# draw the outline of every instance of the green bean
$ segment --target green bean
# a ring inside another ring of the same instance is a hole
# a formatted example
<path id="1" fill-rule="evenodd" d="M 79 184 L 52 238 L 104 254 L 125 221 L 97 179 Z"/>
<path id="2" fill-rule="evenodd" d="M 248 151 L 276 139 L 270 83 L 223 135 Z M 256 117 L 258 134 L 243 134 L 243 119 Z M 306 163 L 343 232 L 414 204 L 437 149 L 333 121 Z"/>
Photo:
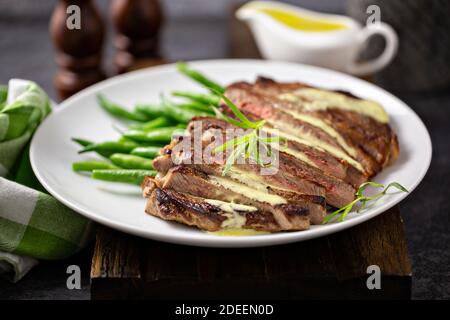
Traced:
<path id="1" fill-rule="evenodd" d="M 111 161 L 116 165 L 123 168 L 128 169 L 138 169 L 149 170 L 153 169 L 153 167 L 152 160 L 142 157 L 134 155 L 124 154 L 113 154 L 110 158 Z"/>
<path id="2" fill-rule="evenodd" d="M 140 130 L 146 132 L 150 131 L 157 128 L 164 127 L 171 125 L 171 121 L 165 117 L 159 117 L 143 124 L 130 126 L 130 129 Z"/>
<path id="3" fill-rule="evenodd" d="M 138 142 L 148 142 L 146 143 L 162 142 L 169 143 L 172 138 L 172 134 L 177 130 L 181 129 L 177 127 L 166 127 L 164 128 L 160 128 L 153 130 L 149 132 L 144 132 L 136 130 L 131 130 L 124 133 L 124 137 L 131 139 Z"/>
<path id="4" fill-rule="evenodd" d="M 115 153 L 128 153 L 138 146 L 135 142 L 125 142 L 109 141 L 107 142 L 90 144 L 80 151 L 79 152 L 80 154 L 94 151 L 97 152 L 101 152 L 104 154 L 109 154 L 109 156 Z"/>
<path id="5" fill-rule="evenodd" d="M 195 112 L 201 111 L 200 112 L 214 113 L 214 112 L 211 106 L 202 104 L 197 102 L 191 102 L 189 103 L 185 103 L 177 105 L 177 107 L 186 110 L 191 110 Z"/>
<path id="6" fill-rule="evenodd" d="M 182 62 L 178 62 L 177 67 L 178 71 L 192 79 L 197 82 L 201 84 L 209 89 L 211 89 L 211 88 L 223 94 L 225 90 L 222 86 L 207 78 L 205 76 L 198 72 L 189 68 L 188 65 Z M 214 93 L 214 91 L 212 90 L 211 91 Z"/>
<path id="7" fill-rule="evenodd" d="M 190 105 L 189 109 L 183 108 L 164 99 L 161 105 L 145 105 L 141 104 L 136 106 L 136 110 L 146 114 L 147 115 L 153 117 L 165 117 L 179 123 L 188 123 L 193 117 L 200 116 L 208 116 L 212 114 L 212 111 L 204 107 L 201 107 L 197 105 L 197 109 L 191 108 L 195 105 Z M 198 110 L 199 107 L 205 110 Z"/>
<path id="8" fill-rule="evenodd" d="M 159 155 L 159 151 L 161 150 L 161 147 L 149 146 L 147 147 L 138 147 L 132 150 L 130 154 L 146 158 L 152 159 Z"/>
<path id="9" fill-rule="evenodd" d="M 163 116 L 173 120 L 176 122 L 182 122 L 186 123 L 190 121 L 190 119 L 197 115 L 198 111 L 187 110 L 183 110 L 177 107 L 172 105 L 168 105 L 168 103 L 162 104 L 157 106 L 153 105 L 137 105 L 135 109 L 144 112 L 148 115 L 152 115 L 154 117 L 159 117 Z"/>
<path id="10" fill-rule="evenodd" d="M 121 136 L 117 141 L 117 142 L 124 143 L 131 143 L 136 144 L 136 142 L 123 136 Z"/>
<path id="11" fill-rule="evenodd" d="M 137 104 L 135 107 L 135 112 L 139 112 L 151 118 L 166 116 L 166 113 L 162 105 L 144 104 Z"/>
<path id="12" fill-rule="evenodd" d="M 73 163 L 72 167 L 73 171 L 78 172 L 86 171 L 89 172 L 98 169 L 109 169 L 111 170 L 120 169 L 120 168 L 113 164 L 105 162 L 99 161 L 86 161 L 82 162 L 77 162 Z"/>
<path id="13" fill-rule="evenodd" d="M 186 98 L 192 101 L 200 103 L 208 106 L 210 105 L 217 106 L 220 102 L 220 97 L 219 97 L 215 95 L 210 95 L 200 94 L 189 92 L 179 91 L 176 91 L 172 92 L 172 95 L 178 97 Z"/>
<path id="14" fill-rule="evenodd" d="M 199 116 L 210 116 L 210 114 L 206 112 L 182 109 L 177 106 L 166 99 L 163 99 L 163 105 L 168 115 L 178 122 L 181 123 L 187 123 L 193 118 Z"/>
<path id="15" fill-rule="evenodd" d="M 140 143 L 139 141 L 139 146 L 142 147 L 150 147 L 150 146 L 163 148 L 163 147 L 167 145 L 169 143 L 166 141 L 159 141 L 145 142 L 141 141 Z"/>
<path id="16" fill-rule="evenodd" d="M 132 184 L 140 185 L 143 181 L 146 176 L 154 176 L 158 173 L 153 170 L 127 170 L 93 170 L 91 177 L 95 179 L 113 182 L 127 183 Z"/>
<path id="17" fill-rule="evenodd" d="M 72 138 L 72 142 L 73 141 L 84 147 L 95 144 L 95 143 L 89 140 L 76 138 Z M 109 158 L 109 156 L 113 153 L 106 151 L 97 150 L 96 152 L 101 156 L 106 157 L 104 158 Z"/>
<path id="18" fill-rule="evenodd" d="M 95 143 L 89 140 L 78 138 L 72 138 L 71 140 L 84 147 L 85 147 L 89 145 L 93 144 Z"/>
<path id="19" fill-rule="evenodd" d="M 140 122 L 144 122 L 148 120 L 148 116 L 142 113 L 137 111 L 133 112 L 131 112 L 120 106 L 106 99 L 103 95 L 99 94 L 97 96 L 97 100 L 99 104 L 101 107 L 112 115 L 123 119 L 131 120 Z"/>

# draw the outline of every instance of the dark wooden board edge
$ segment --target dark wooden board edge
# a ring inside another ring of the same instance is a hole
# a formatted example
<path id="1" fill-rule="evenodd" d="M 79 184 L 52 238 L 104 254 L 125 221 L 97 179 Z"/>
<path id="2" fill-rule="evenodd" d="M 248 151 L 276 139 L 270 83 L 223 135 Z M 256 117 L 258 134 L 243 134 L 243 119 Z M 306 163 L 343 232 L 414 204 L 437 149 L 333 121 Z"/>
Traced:
<path id="1" fill-rule="evenodd" d="M 183 299 L 212 297 L 219 298 L 236 298 L 311 299 L 351 298 L 372 299 L 384 298 L 409 299 L 411 292 L 411 270 L 401 218 L 397 208 L 393 208 L 371 220 L 347 230 L 329 236 L 298 243 L 261 248 L 235 249 L 220 249 L 182 246 L 141 239 L 102 227 L 98 231 L 91 272 L 91 291 L 93 299 L 132 298 L 172 299 L 176 298 Z M 368 265 L 379 265 L 382 275 L 382 290 L 368 290 L 366 286 Z"/>

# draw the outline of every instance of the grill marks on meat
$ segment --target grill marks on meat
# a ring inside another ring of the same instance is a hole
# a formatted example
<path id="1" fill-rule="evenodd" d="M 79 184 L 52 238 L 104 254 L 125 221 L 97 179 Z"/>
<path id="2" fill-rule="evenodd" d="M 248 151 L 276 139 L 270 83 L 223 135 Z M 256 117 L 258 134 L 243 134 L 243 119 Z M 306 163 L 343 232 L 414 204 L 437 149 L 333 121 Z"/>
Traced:
<path id="1" fill-rule="evenodd" d="M 155 178 L 147 178 L 142 186 L 144 195 L 149 200 L 145 212 L 166 220 L 175 221 L 209 231 L 219 231 L 233 218 L 239 217 L 242 228 L 271 232 L 308 229 L 311 224 L 321 224 L 326 214 L 326 205 L 341 207 L 353 201 L 356 188 L 398 157 L 399 151 L 397 137 L 388 125 L 356 112 L 333 108 L 316 111 L 305 111 L 295 103 L 279 98 L 280 94 L 311 87 L 301 83 L 278 83 L 266 78 L 259 78 L 254 85 L 241 82 L 230 85 L 225 94 L 252 120 L 267 119 L 266 129 L 274 128 L 300 139 L 289 139 L 286 149 L 280 148 L 279 157 L 279 169 L 274 175 L 260 175 L 260 166 L 253 164 L 235 164 L 226 178 L 222 177 L 223 161 L 218 161 L 204 152 L 201 163 L 194 162 L 194 130 L 200 127 L 203 136 L 199 146 L 203 151 L 212 142 L 210 138 L 219 135 L 225 141 L 225 130 L 234 126 L 217 118 L 194 118 L 188 126 L 189 136 L 176 138 L 160 152 L 160 156 L 152 162 L 159 175 Z M 241 185 L 283 201 L 275 202 L 228 185 L 217 183 L 219 178 Z M 302 138 L 318 141 L 341 151 L 337 153 L 327 148 L 323 149 L 318 145 L 307 145 Z M 178 147 L 181 142 L 191 142 L 191 149 L 181 151 Z M 233 204 L 251 206 L 251 210 L 245 210 Z M 339 92 L 355 99 L 359 99 L 347 92 Z M 189 160 L 185 165 L 182 160 Z M 224 112 L 228 111 L 224 105 Z"/>
<path id="2" fill-rule="evenodd" d="M 349 156 L 348 152 L 332 137 L 318 127 L 306 122 L 295 118 L 285 110 L 298 112 L 297 107 L 292 103 L 287 101 L 283 101 L 275 97 L 269 96 L 264 96 L 258 92 L 253 92 L 254 90 L 249 84 L 243 83 L 239 83 L 229 87 L 226 93 L 229 98 L 247 115 L 253 118 L 270 120 L 273 123 L 281 124 L 275 128 L 281 131 L 299 137 L 309 135 L 320 140 L 325 143 L 340 150 Z M 371 176 L 380 171 L 380 165 L 357 144 L 352 140 L 345 139 L 346 136 L 333 125 L 327 122 L 327 124 L 337 131 L 346 141 L 347 145 L 353 149 L 356 153 L 355 161 L 359 161 L 366 172 L 351 170 L 355 174 L 351 177 L 351 181 L 366 181 L 368 176 Z M 303 114 L 316 117 L 323 120 L 320 116 L 320 112 L 303 112 Z M 329 157 L 333 157 L 347 167 L 355 168 L 348 163 L 328 153 Z M 312 156 L 322 153 L 320 149 L 310 147 Z M 339 178 L 333 167 L 328 167 L 327 172 Z M 292 141 L 293 144 L 300 145 L 300 143 Z"/>
<path id="3" fill-rule="evenodd" d="M 319 169 L 312 167 L 301 161 L 289 155 L 280 152 L 280 160 L 279 171 L 284 172 L 291 172 L 292 175 L 295 176 L 297 181 L 308 181 L 316 184 L 322 187 L 325 191 L 326 202 L 335 207 L 341 207 L 353 201 L 356 190 L 353 186 L 339 179 L 325 174 Z"/>
<path id="4" fill-rule="evenodd" d="M 399 145 L 396 141 L 396 136 L 387 124 L 381 123 L 369 117 L 365 117 L 353 112 L 344 111 L 337 109 L 329 109 L 331 110 L 314 112 L 319 117 L 326 120 L 330 123 L 333 123 L 335 128 L 346 140 L 351 141 L 352 144 L 357 145 L 370 157 L 376 161 L 370 161 L 374 167 L 373 174 L 378 172 L 389 163 L 391 156 L 395 159 L 395 155 L 391 155 L 390 149 Z M 366 157 L 361 157 L 362 162 L 366 160 Z"/>
<path id="5" fill-rule="evenodd" d="M 179 222 L 187 225 L 194 226 L 207 231 L 216 231 L 221 230 L 224 223 L 235 215 L 239 215 L 243 221 L 242 228 L 255 230 L 272 232 L 296 230 L 305 230 L 309 228 L 310 222 L 307 209 L 300 207 L 296 205 L 286 204 L 283 209 L 283 223 L 279 222 L 276 216 L 262 208 L 252 211 L 236 211 L 232 213 L 225 211 L 218 207 L 207 202 L 204 198 L 173 190 L 160 188 L 156 182 L 150 178 L 147 178 L 143 185 L 144 195 L 149 199 L 145 210 L 149 214 L 167 220 Z"/>
<path id="6" fill-rule="evenodd" d="M 277 83 L 272 80 L 263 78 L 252 85 L 244 82 L 240 82 L 230 85 L 226 91 L 226 95 L 243 111 L 258 119 L 273 119 L 273 121 L 282 121 L 295 126 L 298 130 L 299 137 L 302 133 L 308 132 L 331 144 L 338 145 L 332 137 L 323 138 L 324 132 L 319 128 L 303 123 L 289 115 L 289 111 L 297 112 L 323 120 L 340 134 L 345 140 L 357 153 L 355 158 L 362 164 L 368 177 L 373 176 L 398 156 L 398 145 L 395 135 L 389 126 L 359 113 L 337 109 L 329 109 L 325 111 L 307 111 L 299 110 L 298 106 L 294 103 L 277 98 L 281 94 L 308 87 L 300 83 L 291 83 L 283 84 Z M 348 93 L 343 93 L 353 98 L 356 98 Z"/>
<path id="7" fill-rule="evenodd" d="M 341 207 L 349 203 L 354 199 L 355 189 L 352 185 L 331 175 L 328 175 L 319 169 L 311 166 L 304 162 L 284 152 L 279 152 L 279 169 L 274 175 L 260 176 L 264 179 L 271 179 L 274 184 L 288 189 L 292 189 L 299 193 L 317 195 L 325 195 L 328 204 L 337 207 Z M 210 120 L 210 118 L 199 118 L 202 122 L 203 132 L 207 132 L 208 129 L 212 128 L 222 130 L 226 129 L 230 124 L 217 119 Z M 258 174 L 260 169 L 257 165 L 238 165 L 243 170 L 252 172 Z M 221 170 L 221 167 L 215 166 L 214 170 Z M 192 130 L 192 126 L 189 126 L 188 130 Z M 202 170 L 210 170 L 207 167 Z M 205 165 L 200 166 L 205 167 Z"/>
<path id="8" fill-rule="evenodd" d="M 182 192 L 208 199 L 215 199 L 227 202 L 243 204 L 256 207 L 262 211 L 269 212 L 273 214 L 277 222 L 283 227 L 287 229 L 292 229 L 287 218 L 291 212 L 303 212 L 308 214 L 312 224 L 320 224 L 326 214 L 325 201 L 324 197 L 307 195 L 269 188 L 268 189 L 268 194 L 274 194 L 286 199 L 286 204 L 271 205 L 266 202 L 253 199 L 242 194 L 225 188 L 210 181 L 209 176 L 203 172 L 195 169 L 194 167 L 182 166 L 173 167 L 164 177 L 158 179 L 158 183 L 164 189 L 171 189 L 178 192 Z"/>
<path id="9" fill-rule="evenodd" d="M 355 168 L 346 162 L 340 160 L 335 157 L 324 151 L 320 151 L 311 147 L 292 141 L 288 141 L 288 148 L 303 153 L 314 166 L 326 174 L 342 180 L 350 184 L 356 188 L 366 181 L 368 178 Z"/>
<path id="10" fill-rule="evenodd" d="M 289 170 L 278 170 L 276 174 L 260 176 L 262 180 L 263 178 L 268 184 L 276 186 L 282 189 L 287 189 L 299 193 L 320 196 L 325 196 L 325 192 L 324 187 L 314 181 L 305 179 L 300 179 Z M 185 153 L 173 153 L 169 155 L 163 150 L 163 155 L 155 159 L 153 163 L 154 167 L 162 174 L 166 174 L 170 168 L 176 165 L 172 160 L 174 158 L 176 163 L 181 163 L 182 159 L 188 160 L 195 168 L 208 174 L 213 175 L 220 176 L 223 170 L 223 163 L 218 163 L 206 164 L 202 163 L 198 164 L 194 164 L 194 154 L 192 149 L 187 156 Z M 192 133 L 194 121 L 201 121 L 202 129 L 206 135 L 209 129 L 224 130 L 231 125 L 221 120 L 213 118 L 197 118 L 188 126 L 188 130 Z M 259 176 L 261 167 L 250 164 L 239 164 L 234 166 L 243 171 L 249 172 Z M 166 149 L 175 147 L 177 143 L 172 142 Z M 209 159 L 209 163 L 213 162 L 213 159 Z M 191 146 L 195 143 L 191 141 Z"/>

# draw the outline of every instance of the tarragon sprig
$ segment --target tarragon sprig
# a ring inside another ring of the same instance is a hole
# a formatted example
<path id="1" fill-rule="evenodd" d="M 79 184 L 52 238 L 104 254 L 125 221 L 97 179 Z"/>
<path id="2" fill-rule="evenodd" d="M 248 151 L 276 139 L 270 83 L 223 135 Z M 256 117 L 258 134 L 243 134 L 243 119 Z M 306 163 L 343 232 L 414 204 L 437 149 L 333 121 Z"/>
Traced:
<path id="1" fill-rule="evenodd" d="M 338 216 L 338 221 L 342 222 L 357 203 L 361 203 L 361 205 L 357 211 L 358 213 L 365 208 L 368 202 L 377 200 L 387 194 L 388 190 L 393 187 L 403 192 L 410 192 L 398 182 L 393 182 L 387 185 L 386 187 L 382 184 L 374 182 L 365 182 L 360 186 L 355 194 L 356 198 L 351 202 L 343 207 L 335 211 L 330 214 L 324 219 L 323 224 L 328 223 L 333 220 Z M 365 196 L 364 192 L 368 186 L 376 187 L 380 188 L 384 188 L 383 191 L 372 196 Z"/>
<path id="2" fill-rule="evenodd" d="M 263 159 L 262 160 L 260 149 L 263 149 L 268 156 L 272 156 L 271 149 L 267 146 L 275 143 L 279 144 L 282 138 L 278 137 L 274 137 L 264 138 L 260 137 L 260 130 L 265 124 L 265 120 L 256 121 L 252 121 L 247 118 L 231 100 L 224 95 L 225 89 L 221 85 L 206 77 L 199 72 L 191 69 L 185 63 L 179 62 L 177 66 L 178 71 L 202 85 L 206 88 L 213 94 L 213 98 L 208 98 L 211 108 L 216 113 L 216 117 L 221 119 L 237 127 L 252 131 L 248 134 L 237 137 L 226 142 L 212 151 L 216 153 L 232 149 L 233 150 L 227 159 L 221 175 L 226 175 L 236 161 L 243 156 L 245 159 L 253 158 L 258 165 L 265 166 Z M 217 108 L 221 98 L 224 101 L 233 113 L 236 118 L 232 118 L 224 114 Z M 178 95 L 192 97 L 192 94 L 178 93 Z M 202 101 L 206 101 L 204 97 L 200 97 Z M 199 100 L 199 95 L 194 97 Z"/>
<path id="3" fill-rule="evenodd" d="M 280 137 L 260 137 L 260 131 L 266 122 L 262 120 L 254 122 L 248 119 L 231 100 L 222 93 L 210 88 L 214 93 L 221 97 L 230 109 L 237 119 L 232 118 L 224 114 L 215 108 L 216 115 L 220 118 L 235 126 L 245 129 L 251 129 L 252 131 L 248 134 L 231 139 L 227 141 L 213 150 L 214 153 L 221 152 L 231 149 L 233 149 L 232 153 L 228 157 L 222 172 L 223 177 L 227 174 L 237 159 L 243 156 L 244 160 L 252 158 L 258 165 L 265 166 L 265 165 L 260 153 L 260 149 L 264 149 L 269 156 L 271 156 L 271 150 L 267 146 L 276 143 L 280 143 Z"/>

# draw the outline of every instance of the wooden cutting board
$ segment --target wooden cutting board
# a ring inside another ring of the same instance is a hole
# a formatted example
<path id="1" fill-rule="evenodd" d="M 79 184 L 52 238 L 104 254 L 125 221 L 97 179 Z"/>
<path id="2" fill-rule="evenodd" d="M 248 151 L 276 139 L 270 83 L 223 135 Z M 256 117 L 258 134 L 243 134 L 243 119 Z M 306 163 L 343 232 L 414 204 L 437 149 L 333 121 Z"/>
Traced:
<path id="1" fill-rule="evenodd" d="M 409 299 L 411 292 L 411 270 L 401 217 L 398 210 L 395 208 L 357 227 L 330 236 L 304 242 L 263 248 L 233 249 L 201 248 L 175 245 L 142 239 L 101 227 L 98 231 L 91 272 L 91 299 L 227 299 L 254 298 L 295 299 Z M 381 271 L 380 283 L 381 289 L 369 290 L 367 286 L 368 275 L 367 267 L 377 265 Z"/>
<path id="2" fill-rule="evenodd" d="M 218 298 L 222 299 L 257 298 L 288 299 L 343 299 L 347 298 L 376 299 L 409 299 L 411 295 L 411 269 L 401 216 L 397 206 L 370 221 L 336 234 L 304 242 L 264 248 L 234 249 L 203 248 L 174 245 L 138 238 L 103 227 L 98 228 L 91 272 L 91 299 L 173 299 Z M 230 23 L 230 56 L 236 58 L 260 58 L 259 54 L 247 27 L 231 18 Z M 368 267 L 374 265 L 380 268 L 381 289 L 368 289 L 367 282 L 372 273 L 368 274 Z"/>

